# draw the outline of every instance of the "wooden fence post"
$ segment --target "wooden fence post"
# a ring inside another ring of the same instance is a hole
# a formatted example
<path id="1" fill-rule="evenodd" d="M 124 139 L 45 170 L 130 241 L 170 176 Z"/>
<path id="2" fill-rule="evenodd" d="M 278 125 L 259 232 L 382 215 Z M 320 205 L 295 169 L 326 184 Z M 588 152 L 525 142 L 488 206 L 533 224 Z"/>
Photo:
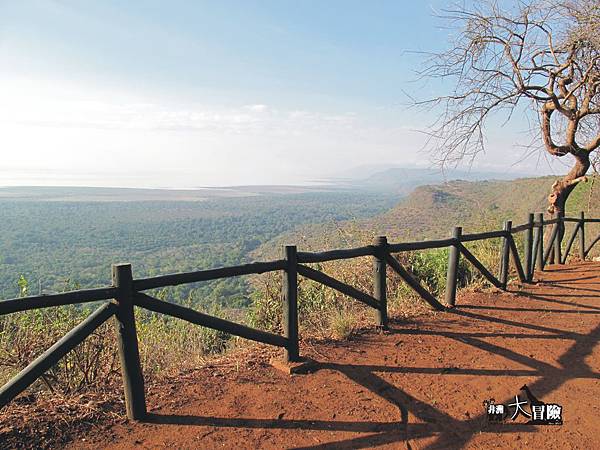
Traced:
<path id="1" fill-rule="evenodd" d="M 543 226 L 544 214 L 539 212 L 537 215 L 537 219 L 539 223 L 538 234 L 538 239 L 539 245 L 538 243 L 537 261 L 538 261 L 537 265 L 539 270 L 542 271 L 544 270 L 544 224 Z"/>
<path id="2" fill-rule="evenodd" d="M 373 261 L 373 286 L 374 298 L 379 302 L 379 308 L 376 313 L 376 325 L 386 330 L 388 325 L 387 302 L 387 288 L 386 277 L 387 265 L 386 261 L 387 245 L 387 238 L 384 236 L 379 236 L 374 241 L 375 253 Z"/>
<path id="3" fill-rule="evenodd" d="M 445 303 L 449 306 L 454 306 L 456 301 L 456 296 L 458 276 L 458 267 L 460 254 L 459 245 L 462 232 L 462 227 L 456 227 L 453 229 L 452 238 L 458 240 L 456 244 L 451 246 L 449 252 L 445 298 Z"/>
<path id="4" fill-rule="evenodd" d="M 504 290 L 506 290 L 508 278 L 509 266 L 509 253 L 510 249 L 509 238 L 512 228 L 512 221 L 509 220 L 504 222 L 503 230 L 505 231 L 505 235 L 503 241 L 501 252 L 501 265 L 499 281 L 501 282 L 502 288 Z"/>
<path id="5" fill-rule="evenodd" d="M 554 225 L 557 227 L 557 231 L 556 238 L 554 242 L 554 264 L 561 264 L 562 258 L 562 251 L 561 247 L 562 243 L 562 238 L 564 234 L 564 224 L 562 215 L 558 214 L 557 216 L 558 222 Z"/>
<path id="6" fill-rule="evenodd" d="M 533 240 L 534 214 L 529 212 L 528 217 L 528 227 L 526 231 L 525 244 L 524 252 L 525 266 L 525 274 L 527 283 L 532 281 L 532 268 L 534 259 L 533 250 Z"/>
<path id="7" fill-rule="evenodd" d="M 579 241 L 580 253 L 580 257 L 581 261 L 585 261 L 585 243 L 586 245 L 585 238 L 585 214 L 582 210 L 580 213 L 580 223 L 579 221 L 580 226 L 579 235 L 580 239 Z"/>
<path id="8" fill-rule="evenodd" d="M 117 310 L 115 316 L 117 331 L 118 348 L 125 394 L 126 411 L 129 419 L 136 420 L 143 420 L 146 415 L 146 409 L 143 374 L 141 369 L 134 313 L 133 304 L 134 291 L 131 264 L 113 264 L 112 269 L 112 276 L 113 284 L 118 290 L 116 297 Z"/>
<path id="9" fill-rule="evenodd" d="M 297 268 L 298 263 L 297 254 L 297 247 L 292 245 L 286 245 L 283 249 L 283 256 L 286 261 L 286 268 L 283 273 L 282 293 L 283 301 L 283 306 L 284 334 L 289 342 L 285 350 L 285 358 L 286 362 L 296 362 L 300 360 L 299 353 L 298 318 L 297 291 L 298 287 L 297 277 L 298 279 Z"/>
<path id="10" fill-rule="evenodd" d="M 531 258 L 531 264 L 530 271 L 528 277 L 529 282 L 533 282 L 533 276 L 535 271 L 538 266 L 539 261 L 538 254 L 539 256 L 540 236 L 540 228 L 536 221 L 536 214 L 534 214 L 533 238 L 533 242 Z"/>

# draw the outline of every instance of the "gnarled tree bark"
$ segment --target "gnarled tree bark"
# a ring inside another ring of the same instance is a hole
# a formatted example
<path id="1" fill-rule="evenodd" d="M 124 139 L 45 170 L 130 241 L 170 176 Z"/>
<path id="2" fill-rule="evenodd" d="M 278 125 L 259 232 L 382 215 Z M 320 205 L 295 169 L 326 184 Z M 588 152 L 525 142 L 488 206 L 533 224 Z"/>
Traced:
<path id="1" fill-rule="evenodd" d="M 512 116 L 521 100 L 529 101 L 531 106 L 524 114 L 535 113 L 539 118 L 539 128 L 532 129 L 540 139 L 543 149 L 554 157 L 571 157 L 574 161 L 571 169 L 565 176 L 553 183 L 548 200 L 548 212 L 555 217 L 564 216 L 568 198 L 579 182 L 586 181 L 586 174 L 590 166 L 590 154 L 600 148 L 600 3 L 596 0 L 559 0 L 552 2 L 541 0 L 525 0 L 502 7 L 496 0 L 481 0 L 458 9 L 447 11 L 442 16 L 458 31 L 449 50 L 431 56 L 421 73 L 424 78 L 455 78 L 455 89 L 447 95 L 415 103 L 432 109 L 439 108 L 438 120 L 430 127 L 429 136 L 441 164 L 454 164 L 466 158 L 471 160 L 485 149 L 485 134 L 484 125 L 493 112 L 503 110 Z"/>

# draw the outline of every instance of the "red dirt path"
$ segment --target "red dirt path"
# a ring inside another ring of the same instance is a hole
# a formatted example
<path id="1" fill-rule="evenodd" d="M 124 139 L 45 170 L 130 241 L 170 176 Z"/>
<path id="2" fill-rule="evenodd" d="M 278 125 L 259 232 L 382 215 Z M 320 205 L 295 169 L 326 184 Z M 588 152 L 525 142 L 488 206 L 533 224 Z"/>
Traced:
<path id="1" fill-rule="evenodd" d="M 343 448 L 407 448 L 411 449 L 456 448 L 600 448 L 600 325 L 600 263 L 587 263 L 551 268 L 542 275 L 541 282 L 518 293 L 479 293 L 460 296 L 454 312 L 433 314 L 392 324 L 390 333 L 369 332 L 343 343 L 318 345 L 301 349 L 320 363 L 318 370 L 311 374 L 288 376 L 261 361 L 247 361 L 236 367 L 227 364 L 204 368 L 149 396 L 150 423 L 129 423 L 112 427 L 108 432 L 81 437 L 71 444 L 71 448 L 248 448 L 338 449 Z M 539 400 L 563 405 L 564 426 L 535 426 L 526 424 L 523 418 L 496 425 L 486 423 L 483 401 L 490 398 L 509 404 L 524 383 Z"/>

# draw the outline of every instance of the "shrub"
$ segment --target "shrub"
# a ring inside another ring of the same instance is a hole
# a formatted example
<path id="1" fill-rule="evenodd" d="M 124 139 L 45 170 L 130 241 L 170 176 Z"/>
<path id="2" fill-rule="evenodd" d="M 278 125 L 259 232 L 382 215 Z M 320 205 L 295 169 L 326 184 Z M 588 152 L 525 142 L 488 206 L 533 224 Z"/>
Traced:
<path id="1" fill-rule="evenodd" d="M 201 363 L 209 355 L 227 350 L 231 335 L 137 308 L 136 317 L 141 360 L 146 377 L 160 377 Z M 5 382 L 23 368 L 86 317 L 96 306 L 88 305 L 84 307 L 70 306 L 27 311 L 0 317 L 0 382 Z M 107 322 L 50 370 L 36 386 L 62 392 L 74 392 L 86 388 L 94 389 L 111 383 L 120 372 L 113 324 Z M 319 283 L 299 277 L 298 296 L 300 330 L 301 336 L 330 337 L 346 340 L 366 318 L 372 323 L 372 311 L 357 301 Z M 269 273 L 253 278 L 252 304 L 247 312 L 247 320 L 251 326 L 279 333 L 282 331 L 281 273 Z M 435 296 L 442 297 L 445 291 L 448 248 L 427 251 L 409 252 L 395 255 L 406 268 Z M 332 261 L 311 266 L 363 291 L 372 294 L 372 257 L 365 257 L 339 261 Z M 388 269 L 390 274 L 387 281 L 388 299 L 391 314 L 408 315 L 425 311 L 429 307 L 404 283 Z M 499 256 L 499 239 L 468 243 L 469 248 L 485 266 L 491 269 L 497 267 Z M 488 282 L 462 257 L 458 269 L 459 287 L 483 286 Z M 172 291 L 165 289 L 153 293 L 158 299 L 167 299 Z M 18 284 L 23 295 L 28 292 L 27 280 L 21 276 Z M 192 290 L 185 303 L 190 307 L 198 303 Z M 225 316 L 223 310 L 216 306 L 209 311 L 210 315 Z M 365 235 L 359 245 L 370 242 L 372 237 Z M 66 281 L 64 290 L 73 289 L 72 283 Z"/>
<path id="2" fill-rule="evenodd" d="M 339 340 L 345 340 L 351 337 L 355 330 L 357 325 L 357 320 L 354 314 L 346 310 L 337 310 L 332 313 L 329 326 L 332 338 Z"/>
<path id="3" fill-rule="evenodd" d="M 334 321 L 341 323 L 340 315 L 352 316 L 349 320 L 356 324 L 365 314 L 365 308 L 357 301 L 319 283 L 300 277 L 298 287 L 299 326 L 302 335 L 321 337 L 331 335 Z M 281 330 L 282 305 L 281 300 L 281 274 L 268 273 L 255 278 L 253 282 L 254 290 L 248 316 L 248 320 L 252 326 L 273 331 Z M 406 252 L 394 255 L 406 269 L 410 271 L 433 295 L 439 298 L 444 296 L 445 291 L 449 248 L 422 251 Z M 372 259 L 368 257 L 314 264 L 310 266 L 372 295 Z M 388 268 L 387 289 L 390 312 L 401 315 L 415 314 L 425 311 L 428 307 L 415 292 Z M 499 239 L 468 243 L 469 248 L 490 271 L 494 272 L 499 263 Z M 464 288 L 490 286 L 487 280 L 462 256 L 458 268 L 458 288 Z"/>
<path id="4" fill-rule="evenodd" d="M 0 318 L 0 382 L 4 383 L 27 365 L 91 313 L 92 307 L 80 308 L 73 306 L 33 310 L 8 315 Z M 44 385 L 50 390 L 64 393 L 78 391 L 85 387 L 93 388 L 111 381 L 118 371 L 118 359 L 116 355 L 116 343 L 113 328 L 109 322 L 101 326 L 84 341 L 63 358 L 42 377 L 40 387 Z"/>
<path id="5" fill-rule="evenodd" d="M 138 310 L 136 321 L 142 367 L 146 375 L 154 377 L 175 373 L 182 369 L 194 367 L 203 362 L 207 355 L 219 353 L 226 349 L 230 336 L 225 333 L 192 324 L 160 314 Z M 218 310 L 209 311 L 213 315 L 220 315 Z"/>
<path id="6" fill-rule="evenodd" d="M 160 377 L 184 368 L 193 367 L 208 355 L 225 351 L 231 335 L 203 327 L 193 325 L 177 319 L 136 308 L 136 322 L 142 366 L 146 377 Z M 0 317 L 0 385 L 5 383 L 89 315 L 98 305 L 71 306 L 66 306 L 25 311 Z M 62 393 L 69 393 L 106 387 L 121 376 L 114 324 L 109 320 L 88 337 L 54 366 L 33 386 L 36 390 L 45 389 Z M 222 310 L 215 307 L 208 313 L 219 316 L 224 315 Z M 186 302 L 191 305 L 195 300 L 191 295 Z M 156 295 L 164 298 L 167 293 L 163 291 Z M 73 288 L 68 284 L 65 289 Z"/>

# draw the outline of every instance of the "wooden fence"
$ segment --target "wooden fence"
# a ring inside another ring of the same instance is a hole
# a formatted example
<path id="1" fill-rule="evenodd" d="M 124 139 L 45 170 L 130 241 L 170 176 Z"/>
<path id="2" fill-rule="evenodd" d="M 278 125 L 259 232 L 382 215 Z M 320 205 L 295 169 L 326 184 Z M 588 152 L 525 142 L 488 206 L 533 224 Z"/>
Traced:
<path id="1" fill-rule="evenodd" d="M 511 259 L 521 282 L 531 282 L 535 270 L 542 270 L 550 259 L 564 264 L 575 240 L 579 235 L 579 258 L 584 260 L 589 251 L 600 239 L 600 234 L 586 248 L 585 223 L 600 223 L 600 219 L 587 219 L 582 211 L 579 218 L 562 217 L 543 221 L 543 214 L 529 214 L 527 223 L 514 227 L 511 221 L 505 222 L 503 230 L 463 235 L 461 227 L 456 227 L 449 239 L 399 243 L 388 243 L 386 237 L 378 237 L 372 245 L 358 248 L 327 251 L 319 253 L 298 252 L 296 246 L 285 246 L 280 260 L 138 279 L 133 279 L 131 264 L 112 265 L 112 286 L 103 288 L 80 290 L 58 294 L 9 299 L 0 302 L 0 316 L 27 310 L 65 305 L 104 301 L 93 313 L 37 358 L 0 389 L 0 407 L 4 406 L 32 384 L 50 368 L 111 317 L 115 319 L 127 414 L 130 419 L 141 420 L 146 416 L 144 381 L 140 362 L 134 314 L 134 306 L 143 308 L 254 341 L 283 348 L 286 361 L 298 361 L 300 357 L 298 330 L 298 275 L 303 276 L 336 290 L 373 308 L 377 313 L 377 326 L 386 327 L 388 322 L 386 291 L 387 266 L 436 311 L 455 306 L 457 286 L 457 269 L 461 256 L 474 266 L 494 287 L 506 289 Z M 283 307 L 283 335 L 263 331 L 202 313 L 187 307 L 157 299 L 142 292 L 150 289 L 273 271 L 283 271 L 282 295 Z M 403 252 L 441 248 L 450 247 L 444 303 L 438 300 L 392 255 Z M 373 256 L 373 296 L 306 265 L 312 263 L 348 259 L 366 256 Z M 464 243 L 501 237 L 499 276 L 495 276 L 465 247 Z M 520 257 L 513 235 L 524 231 L 524 255 Z M 562 243 L 566 222 L 577 224 L 563 249 Z M 553 225 L 551 234 L 544 245 L 544 226 Z"/>

